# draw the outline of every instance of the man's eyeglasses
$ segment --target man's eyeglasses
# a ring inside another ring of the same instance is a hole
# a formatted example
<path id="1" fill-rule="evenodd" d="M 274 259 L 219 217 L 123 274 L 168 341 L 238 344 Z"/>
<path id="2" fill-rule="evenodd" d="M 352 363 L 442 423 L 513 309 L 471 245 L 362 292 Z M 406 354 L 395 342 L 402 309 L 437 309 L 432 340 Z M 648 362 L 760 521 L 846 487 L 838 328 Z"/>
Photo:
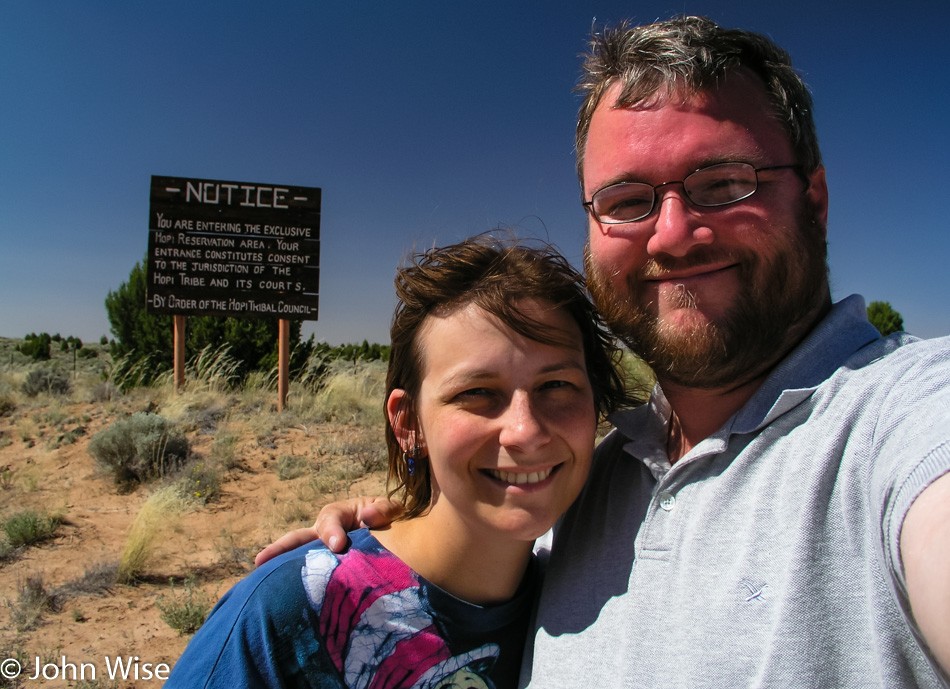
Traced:
<path id="1" fill-rule="evenodd" d="M 624 182 L 604 187 L 593 194 L 591 200 L 583 204 L 598 222 L 605 224 L 619 224 L 637 221 L 647 217 L 652 213 L 656 200 L 656 189 L 672 184 L 683 184 L 685 194 L 691 203 L 700 207 L 714 207 L 727 205 L 750 197 L 758 189 L 758 172 L 785 169 L 795 169 L 801 175 L 800 165 L 784 165 L 755 168 L 751 164 L 742 162 L 728 162 L 713 165 L 696 170 L 681 181 L 670 181 L 655 186 L 637 182 Z"/>

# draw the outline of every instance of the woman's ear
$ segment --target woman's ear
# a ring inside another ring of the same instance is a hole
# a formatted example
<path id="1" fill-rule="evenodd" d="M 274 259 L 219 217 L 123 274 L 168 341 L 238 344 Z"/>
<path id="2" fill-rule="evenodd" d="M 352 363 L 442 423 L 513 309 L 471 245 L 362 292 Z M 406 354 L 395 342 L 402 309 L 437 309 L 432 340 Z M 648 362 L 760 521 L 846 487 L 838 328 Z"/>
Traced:
<path id="1" fill-rule="evenodd" d="M 415 420 L 412 416 L 408 393 L 404 390 L 396 388 L 390 393 L 386 405 L 387 415 L 397 441 L 404 452 L 411 452 L 416 445 L 420 444 L 421 439 L 416 428 Z"/>

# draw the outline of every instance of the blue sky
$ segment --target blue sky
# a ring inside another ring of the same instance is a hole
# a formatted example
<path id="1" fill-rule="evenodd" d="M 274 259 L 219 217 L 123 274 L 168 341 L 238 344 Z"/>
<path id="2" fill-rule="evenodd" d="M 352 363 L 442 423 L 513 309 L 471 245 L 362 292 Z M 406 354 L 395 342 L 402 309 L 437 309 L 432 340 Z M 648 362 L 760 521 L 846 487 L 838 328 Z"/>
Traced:
<path id="1" fill-rule="evenodd" d="M 788 50 L 812 89 L 831 196 L 829 231 L 832 286 L 836 300 L 855 292 L 890 303 L 903 314 L 906 328 L 926 338 L 950 333 L 950 228 L 945 217 L 950 179 L 950 64 L 939 32 L 950 23 L 950 2 L 913 0 L 907 2 L 615 1 L 453 3 L 432 1 L 140 2 L 0 0 L 0 336 L 21 337 L 30 331 L 70 334 L 92 341 L 110 332 L 103 301 L 146 253 L 150 175 L 161 175 L 322 187 L 320 318 L 303 329 L 328 343 L 388 341 L 394 268 L 408 252 L 498 227 L 552 241 L 578 266 L 586 228 L 572 163 L 578 57 L 593 22 L 650 21 L 683 12 L 708 15 L 724 25 L 764 32 Z"/>

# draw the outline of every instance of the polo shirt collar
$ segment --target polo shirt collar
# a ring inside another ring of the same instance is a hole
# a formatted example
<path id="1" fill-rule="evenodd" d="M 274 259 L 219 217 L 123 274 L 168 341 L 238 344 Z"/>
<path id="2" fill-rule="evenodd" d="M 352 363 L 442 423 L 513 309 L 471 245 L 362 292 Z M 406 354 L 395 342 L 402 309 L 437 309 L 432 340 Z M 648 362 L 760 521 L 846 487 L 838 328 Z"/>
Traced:
<path id="1" fill-rule="evenodd" d="M 771 373 L 751 399 L 716 433 L 696 446 L 683 460 L 697 454 L 705 455 L 724 451 L 730 434 L 755 432 L 808 399 L 817 387 L 860 350 L 880 338 L 879 332 L 868 322 L 864 299 L 858 295 L 851 295 L 833 306 L 831 311 L 818 325 Z M 666 451 L 667 428 L 671 412 L 669 404 L 658 383 L 648 403 L 638 408 L 616 412 L 608 419 L 626 439 L 625 450 L 645 463 L 655 477 L 659 478 L 670 469 Z"/>
<path id="2" fill-rule="evenodd" d="M 829 313 L 808 336 L 775 368 L 755 394 L 726 425 L 732 433 L 746 433 L 758 430 L 807 399 L 823 383 L 860 350 L 881 337 L 879 332 L 867 319 L 865 301 L 860 295 L 852 295 L 833 306 Z"/>

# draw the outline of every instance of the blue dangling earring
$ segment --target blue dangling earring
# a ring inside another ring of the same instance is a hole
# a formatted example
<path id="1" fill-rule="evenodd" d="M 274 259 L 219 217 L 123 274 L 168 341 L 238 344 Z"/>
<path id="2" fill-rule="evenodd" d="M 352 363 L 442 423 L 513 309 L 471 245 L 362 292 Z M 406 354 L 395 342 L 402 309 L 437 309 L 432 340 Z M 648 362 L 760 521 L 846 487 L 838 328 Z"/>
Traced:
<path id="1" fill-rule="evenodd" d="M 421 454 L 424 448 L 420 445 L 414 445 L 410 451 L 404 453 L 404 457 L 406 461 L 409 475 L 412 476 L 415 472 L 415 458 L 421 458 Z"/>

